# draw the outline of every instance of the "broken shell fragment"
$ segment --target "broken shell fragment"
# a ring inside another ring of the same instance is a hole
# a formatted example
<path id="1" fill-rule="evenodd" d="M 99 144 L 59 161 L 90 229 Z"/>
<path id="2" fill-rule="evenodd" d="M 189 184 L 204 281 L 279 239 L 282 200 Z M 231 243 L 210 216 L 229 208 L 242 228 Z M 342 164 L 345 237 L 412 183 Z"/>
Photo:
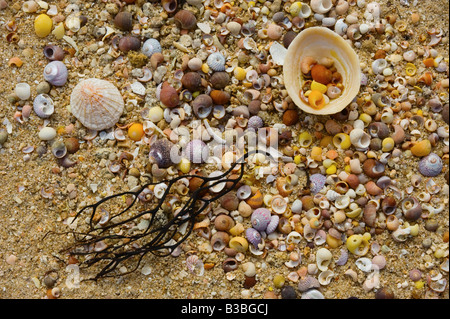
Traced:
<path id="1" fill-rule="evenodd" d="M 291 42 L 286 55 L 283 70 L 284 82 L 289 95 L 297 106 L 307 113 L 318 114 L 334 114 L 343 110 L 353 99 L 359 91 L 361 79 L 360 65 L 358 57 L 355 52 L 345 40 L 336 33 L 324 27 L 311 27 L 303 31 Z M 342 76 L 343 89 L 341 95 L 334 99 L 321 108 L 313 108 L 302 96 L 304 83 L 308 80 L 302 74 L 301 69 L 301 61 L 306 57 L 314 57 L 329 58 L 334 61 L 334 67 Z"/>

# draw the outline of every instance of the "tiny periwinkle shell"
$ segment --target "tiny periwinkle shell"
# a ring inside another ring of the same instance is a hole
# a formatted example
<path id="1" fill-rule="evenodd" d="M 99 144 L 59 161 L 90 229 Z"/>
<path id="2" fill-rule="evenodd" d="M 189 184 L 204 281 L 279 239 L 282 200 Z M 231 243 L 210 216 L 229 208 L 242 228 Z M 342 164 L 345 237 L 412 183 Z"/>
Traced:
<path id="1" fill-rule="evenodd" d="M 160 45 L 159 41 L 153 38 L 149 38 L 151 39 L 146 40 L 143 45 L 142 48 L 142 53 L 146 55 L 146 56 L 150 58 L 154 53 L 161 53 L 162 51 L 161 45 Z"/>
<path id="2" fill-rule="evenodd" d="M 257 208 L 252 214 L 251 219 L 251 223 L 253 228 L 260 231 L 264 231 L 267 227 L 270 221 L 271 215 L 271 211 L 265 208 Z"/>
<path id="3" fill-rule="evenodd" d="M 258 245 L 261 243 L 262 239 L 261 240 L 261 235 L 256 229 L 252 228 L 247 228 L 245 232 L 245 235 L 248 241 L 257 249 L 258 249 Z"/>
<path id="4" fill-rule="evenodd" d="M 45 127 L 40 130 L 38 135 L 41 141 L 42 140 L 48 141 L 53 139 L 56 137 L 57 133 L 55 129 L 51 127 Z"/>
<path id="5" fill-rule="evenodd" d="M 421 159 L 419 163 L 419 170 L 422 175 L 429 177 L 434 177 L 440 174 L 442 170 L 443 166 L 443 164 L 442 160 L 438 155 L 434 153 L 430 153 L 430 154 Z"/>
<path id="6" fill-rule="evenodd" d="M 49 82 L 51 84 L 57 86 L 62 86 L 67 82 L 68 72 L 67 68 L 63 62 L 59 61 L 51 61 L 44 69 L 44 73 L 43 73 L 45 80 Z"/>
<path id="7" fill-rule="evenodd" d="M 159 168 L 166 168 L 172 165 L 173 163 L 171 159 L 171 149 L 173 145 L 171 142 L 166 139 L 162 139 L 156 141 L 151 145 L 149 153 L 149 158 L 151 163 L 155 163 L 157 164 Z"/>
<path id="8" fill-rule="evenodd" d="M 225 69 L 225 58 L 222 54 L 218 52 L 215 52 L 209 55 L 206 62 L 210 68 L 214 71 L 224 71 Z"/>
<path id="9" fill-rule="evenodd" d="M 263 122 L 262 118 L 257 115 L 253 115 L 255 116 L 251 116 L 248 121 L 247 126 L 250 129 L 258 130 L 258 129 L 263 127 L 264 126 L 264 122 Z"/>
<path id="10" fill-rule="evenodd" d="M 325 185 L 326 179 L 327 178 L 323 175 L 318 173 L 310 176 L 311 188 L 311 193 L 314 194 L 318 193 Z"/>
<path id="11" fill-rule="evenodd" d="M 52 154 L 57 158 L 62 158 L 67 154 L 67 150 L 66 146 L 64 142 L 60 140 L 58 140 L 53 143 L 51 147 Z"/>
<path id="12" fill-rule="evenodd" d="M 191 162 L 192 163 L 204 163 L 209 157 L 209 148 L 203 141 L 196 139 L 191 141 L 186 145 L 186 147 L 185 151 L 186 155 Z"/>
<path id="13" fill-rule="evenodd" d="M 38 94 L 34 100 L 33 104 L 33 108 L 36 114 L 41 118 L 47 118 L 51 116 L 53 114 L 54 110 L 54 106 L 53 101 L 49 95 L 45 94 Z"/>

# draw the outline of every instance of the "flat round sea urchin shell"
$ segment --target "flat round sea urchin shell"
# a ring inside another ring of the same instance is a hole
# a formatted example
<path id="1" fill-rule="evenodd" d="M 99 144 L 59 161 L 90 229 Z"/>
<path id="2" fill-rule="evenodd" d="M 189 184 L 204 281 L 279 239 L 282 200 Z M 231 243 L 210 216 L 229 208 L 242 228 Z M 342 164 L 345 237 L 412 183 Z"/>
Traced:
<path id="1" fill-rule="evenodd" d="M 92 78 L 81 81 L 72 91 L 70 102 L 72 114 L 86 127 L 93 130 L 100 131 L 112 127 L 119 119 L 122 114 L 124 106 L 123 98 L 118 89 L 111 83 L 105 80 Z"/>

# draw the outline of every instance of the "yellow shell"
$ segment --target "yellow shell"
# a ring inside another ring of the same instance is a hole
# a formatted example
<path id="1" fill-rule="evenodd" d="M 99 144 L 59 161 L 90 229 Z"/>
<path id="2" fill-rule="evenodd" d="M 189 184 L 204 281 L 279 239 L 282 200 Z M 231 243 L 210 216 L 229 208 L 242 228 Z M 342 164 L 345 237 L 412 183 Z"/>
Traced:
<path id="1" fill-rule="evenodd" d="M 48 15 L 44 14 L 41 14 L 35 18 L 34 24 L 35 32 L 38 37 L 45 37 L 50 34 L 53 24 L 52 20 L 51 19 Z"/>
<path id="2" fill-rule="evenodd" d="M 229 243 L 229 247 L 239 252 L 244 253 L 247 251 L 248 247 L 248 241 L 243 237 L 238 236 L 230 239 Z"/>
<path id="3" fill-rule="evenodd" d="M 349 237 L 348 238 L 346 242 L 347 249 L 352 253 L 358 256 L 362 256 L 366 255 L 368 251 L 370 246 L 368 241 L 370 238 L 370 236 L 356 234 Z"/>
<path id="4" fill-rule="evenodd" d="M 341 36 L 325 27 L 310 27 L 299 33 L 290 44 L 284 60 L 283 71 L 284 81 L 288 94 L 299 108 L 308 113 L 317 114 L 334 114 L 339 112 L 349 105 L 359 91 L 361 79 L 360 63 L 357 55 L 351 47 Z M 326 57 L 332 59 L 337 70 L 342 76 L 344 89 L 342 93 L 338 98 L 332 99 L 323 107 L 319 109 L 313 108 L 301 98 L 299 93 L 303 85 L 304 80 L 300 68 L 300 62 L 302 58 L 307 56 L 318 57 Z"/>

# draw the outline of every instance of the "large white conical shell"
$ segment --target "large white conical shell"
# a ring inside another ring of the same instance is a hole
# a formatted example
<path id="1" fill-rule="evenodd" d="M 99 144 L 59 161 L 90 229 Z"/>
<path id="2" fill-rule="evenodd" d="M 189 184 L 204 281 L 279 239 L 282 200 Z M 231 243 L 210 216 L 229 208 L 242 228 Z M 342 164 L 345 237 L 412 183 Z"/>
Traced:
<path id="1" fill-rule="evenodd" d="M 118 89 L 111 83 L 105 80 L 91 78 L 82 81 L 74 88 L 71 95 L 70 104 L 72 114 L 87 128 L 98 131 L 112 127 L 119 119 L 123 112 L 124 104 L 123 98 Z"/>
<path id="2" fill-rule="evenodd" d="M 325 27 L 312 27 L 304 30 L 297 35 L 289 46 L 285 59 L 283 67 L 283 73 L 285 86 L 289 95 L 297 106 L 305 112 L 315 114 L 334 114 L 339 112 L 349 105 L 359 91 L 361 79 L 360 63 L 357 55 L 348 43 L 340 36 L 336 33 Z M 316 58 L 327 57 L 334 60 L 334 64 L 338 72 L 342 75 L 344 88 L 342 93 L 337 99 L 330 99 L 329 103 L 321 109 L 314 109 L 300 98 L 300 90 L 304 81 L 300 68 L 300 62 L 305 56 L 310 56 Z"/>

